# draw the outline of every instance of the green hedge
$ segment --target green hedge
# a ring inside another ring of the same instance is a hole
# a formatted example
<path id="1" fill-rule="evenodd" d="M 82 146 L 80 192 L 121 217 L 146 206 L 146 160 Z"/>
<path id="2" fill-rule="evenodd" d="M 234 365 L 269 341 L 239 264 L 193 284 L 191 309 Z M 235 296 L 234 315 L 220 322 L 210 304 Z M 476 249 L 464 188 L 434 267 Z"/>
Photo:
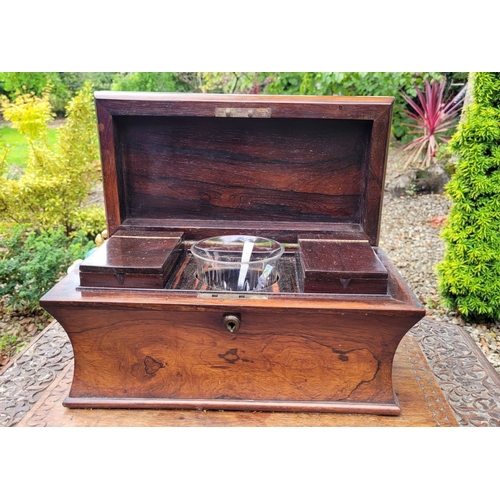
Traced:
<path id="1" fill-rule="evenodd" d="M 440 291 L 449 307 L 456 308 L 464 317 L 478 319 L 500 319 L 500 73 L 483 73 L 475 73 L 473 97 L 473 102 L 466 110 L 465 119 L 450 142 L 450 147 L 459 157 L 455 173 L 447 186 L 447 191 L 453 203 L 448 222 L 443 232 L 447 247 L 444 260 L 438 267 Z"/>

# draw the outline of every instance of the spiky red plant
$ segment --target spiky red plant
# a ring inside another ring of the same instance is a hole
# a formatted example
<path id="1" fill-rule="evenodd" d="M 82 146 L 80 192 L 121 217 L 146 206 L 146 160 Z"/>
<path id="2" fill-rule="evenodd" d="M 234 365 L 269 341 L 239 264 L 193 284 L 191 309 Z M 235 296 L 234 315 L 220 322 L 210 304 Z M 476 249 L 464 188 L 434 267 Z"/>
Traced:
<path id="1" fill-rule="evenodd" d="M 403 92 L 402 96 L 411 108 L 406 113 L 411 122 L 406 124 L 411 130 L 410 134 L 417 136 L 399 149 L 406 151 L 409 155 L 405 164 L 405 168 L 408 164 L 418 161 L 423 156 L 419 163 L 426 168 L 430 165 L 430 160 L 435 154 L 439 142 L 447 143 L 451 136 L 446 134 L 455 127 L 464 99 L 464 92 L 447 102 L 444 101 L 444 91 L 446 82 L 444 79 L 440 81 L 425 81 L 425 93 L 416 87 L 418 103 Z"/>

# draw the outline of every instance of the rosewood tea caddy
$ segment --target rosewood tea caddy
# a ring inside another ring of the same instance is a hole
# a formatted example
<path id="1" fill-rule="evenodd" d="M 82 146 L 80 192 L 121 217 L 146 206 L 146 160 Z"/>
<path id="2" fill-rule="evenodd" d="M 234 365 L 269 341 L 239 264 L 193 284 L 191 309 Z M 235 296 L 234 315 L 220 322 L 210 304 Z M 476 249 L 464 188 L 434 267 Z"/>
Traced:
<path id="1" fill-rule="evenodd" d="M 406 332 L 424 316 L 424 310 L 378 244 L 379 231 L 393 99 L 382 97 L 329 97 L 99 92 L 95 94 L 101 151 L 108 241 L 42 298 L 41 305 L 59 321 L 68 334 L 74 351 L 74 379 L 64 405 L 71 408 L 161 408 L 336 412 L 351 412 L 396 415 L 401 411 L 391 382 L 395 351 Z M 277 264 L 277 277 L 268 288 L 214 289 L 199 277 L 191 247 L 203 239 L 234 235 L 248 235 L 275 240 L 285 249 Z"/>

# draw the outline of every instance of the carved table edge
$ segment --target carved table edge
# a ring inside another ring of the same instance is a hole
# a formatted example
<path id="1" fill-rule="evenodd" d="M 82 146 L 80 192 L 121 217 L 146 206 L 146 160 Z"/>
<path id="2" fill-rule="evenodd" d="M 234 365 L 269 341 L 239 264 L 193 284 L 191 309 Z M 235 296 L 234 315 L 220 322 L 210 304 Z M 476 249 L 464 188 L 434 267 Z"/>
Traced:
<path id="1" fill-rule="evenodd" d="M 447 323 L 442 323 L 424 318 L 407 333 L 419 343 L 422 352 L 439 387 L 456 417 L 459 426 L 464 427 L 471 426 L 494 427 L 500 426 L 500 376 L 467 332 L 458 326 Z"/>
<path id="2" fill-rule="evenodd" d="M 59 378 L 59 374 L 72 360 L 73 354 L 69 340 L 62 326 L 55 319 L 41 332 L 35 336 L 25 349 L 12 358 L 0 373 L 0 427 L 12 427 L 18 424 L 42 396 L 53 382 Z"/>
<path id="3" fill-rule="evenodd" d="M 458 422 L 454 417 L 454 413 L 448 405 L 445 396 L 436 384 L 435 378 L 432 373 L 425 356 L 422 351 L 416 339 L 412 336 L 408 335 L 408 339 L 403 339 L 398 348 L 400 355 L 405 355 L 412 371 L 416 382 L 420 389 L 436 427 L 458 427 Z"/>
<path id="4" fill-rule="evenodd" d="M 32 338 L 28 344 L 24 346 L 22 350 L 9 360 L 4 366 L 0 367 L 0 376 L 4 375 L 6 371 L 19 361 L 19 360 L 25 353 L 29 351 L 30 348 L 40 340 L 40 338 L 44 336 L 55 327 L 58 325 L 58 322 L 54 319 L 40 332 Z"/>

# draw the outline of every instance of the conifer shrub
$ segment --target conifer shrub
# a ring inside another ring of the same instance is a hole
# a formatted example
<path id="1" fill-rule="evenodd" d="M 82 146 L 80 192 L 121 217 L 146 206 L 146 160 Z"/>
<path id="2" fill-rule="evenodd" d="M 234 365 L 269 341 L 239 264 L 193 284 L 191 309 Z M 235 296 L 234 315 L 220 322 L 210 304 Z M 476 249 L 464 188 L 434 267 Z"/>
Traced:
<path id="1" fill-rule="evenodd" d="M 473 101 L 465 111 L 465 118 L 450 141 L 450 147 L 459 157 L 454 175 L 447 186 L 447 192 L 453 202 L 447 224 L 442 234 L 447 246 L 444 259 L 438 266 L 439 283 L 440 291 L 448 306 L 458 310 L 464 317 L 477 320 L 500 319 L 500 73 L 475 73 Z"/>
<path id="2" fill-rule="evenodd" d="M 9 179 L 4 158 L 0 170 L 2 186 L 0 193 L 0 221 L 27 224 L 34 229 L 52 230 L 63 227 L 68 236 L 84 226 L 88 236 L 96 235 L 105 225 L 104 208 L 86 207 L 89 192 L 100 179 L 100 167 L 97 131 L 92 86 L 87 83 L 68 104 L 65 124 L 59 128 L 57 145 L 51 146 L 48 140 L 48 124 L 54 117 L 48 91 L 41 96 L 33 94 L 18 94 L 12 102 L 5 97 L 0 102 L 4 117 L 8 121 L 25 136 L 29 146 L 29 155 L 26 169 L 23 175 L 17 179 Z M 0 161 L 4 157 L 0 151 Z"/>

